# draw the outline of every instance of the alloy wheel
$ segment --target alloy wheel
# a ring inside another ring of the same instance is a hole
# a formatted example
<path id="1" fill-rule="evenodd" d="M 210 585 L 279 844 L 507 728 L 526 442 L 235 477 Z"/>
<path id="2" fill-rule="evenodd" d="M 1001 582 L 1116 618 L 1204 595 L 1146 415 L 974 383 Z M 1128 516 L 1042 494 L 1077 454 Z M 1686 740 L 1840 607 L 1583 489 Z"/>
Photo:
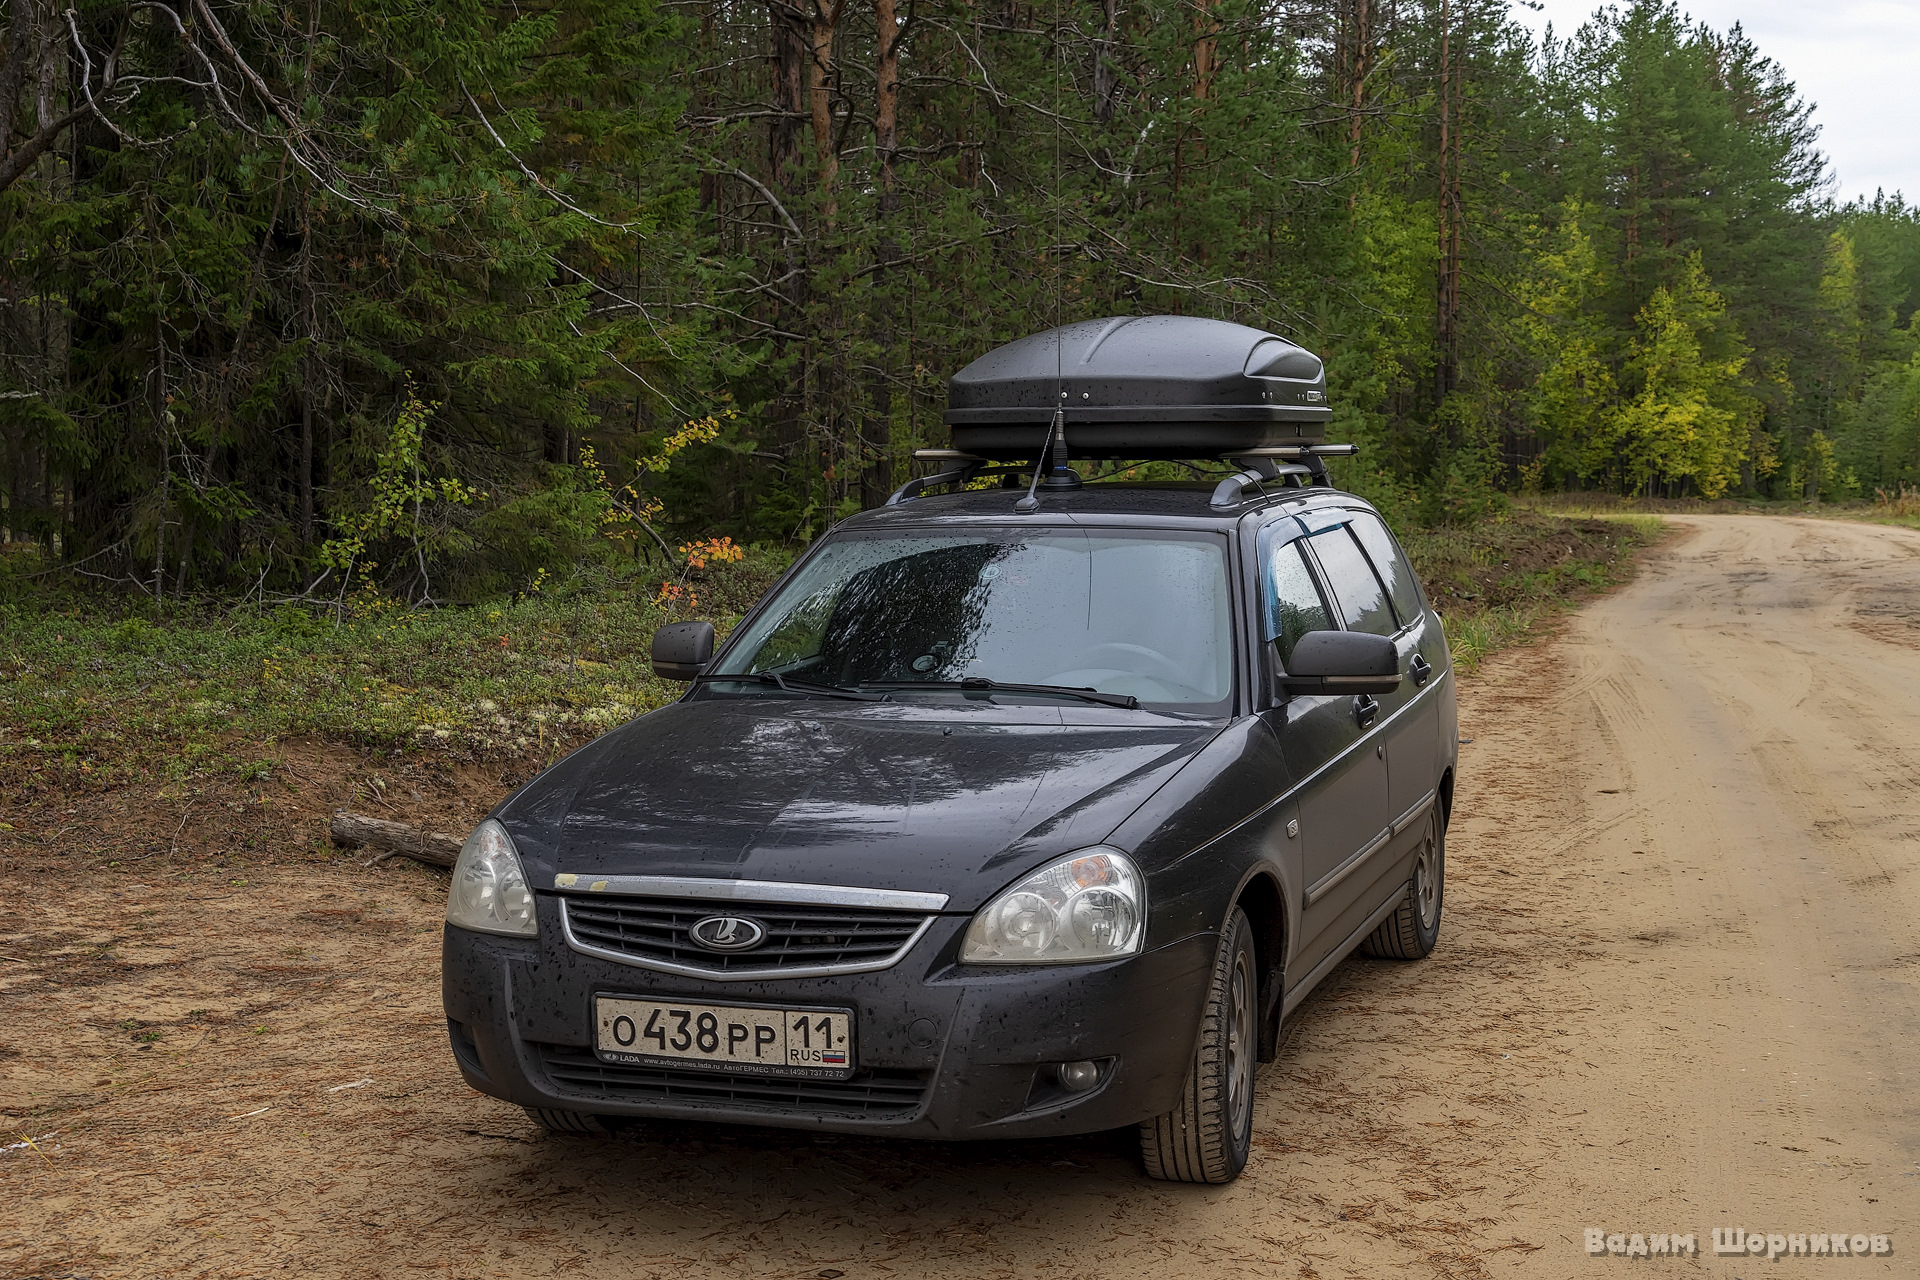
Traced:
<path id="1" fill-rule="evenodd" d="M 1429 931 L 1434 927 L 1439 907 L 1439 880 L 1435 863 L 1436 843 L 1430 827 L 1417 858 L 1414 873 L 1414 892 L 1416 908 L 1423 931 Z"/>
<path id="2" fill-rule="evenodd" d="M 1244 1132 L 1249 1121 L 1253 1094 L 1255 1045 L 1253 981 L 1244 956 L 1237 957 L 1229 988 L 1229 1024 L 1227 1050 L 1227 1066 L 1229 1097 L 1229 1120 L 1234 1134 Z"/>

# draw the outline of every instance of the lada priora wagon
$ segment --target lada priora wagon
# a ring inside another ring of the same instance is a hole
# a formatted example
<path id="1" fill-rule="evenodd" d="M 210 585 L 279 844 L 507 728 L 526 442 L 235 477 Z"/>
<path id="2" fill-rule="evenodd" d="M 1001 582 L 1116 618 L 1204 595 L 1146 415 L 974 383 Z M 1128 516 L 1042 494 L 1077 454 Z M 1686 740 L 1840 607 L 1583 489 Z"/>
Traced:
<path id="1" fill-rule="evenodd" d="M 1430 952 L 1440 928 L 1446 826 L 1457 763 L 1455 695 L 1445 637 L 1392 533 L 1366 502 L 1267 464 L 1215 484 L 1063 483 L 1016 512 L 1025 485 L 909 497 L 847 520 L 811 548 L 714 654 L 711 627 L 679 623 L 656 638 L 656 669 L 691 681 L 686 696 L 583 747 L 503 802 L 469 839 L 454 871 L 444 942 L 444 1002 L 455 1060 L 473 1087 L 521 1106 L 552 1131 L 591 1132 L 649 1115 L 945 1140 L 1060 1135 L 1136 1126 L 1150 1176 L 1217 1183 L 1237 1177 L 1250 1150 L 1256 1063 L 1273 1059 L 1283 1017 L 1351 950 L 1412 960 Z"/>

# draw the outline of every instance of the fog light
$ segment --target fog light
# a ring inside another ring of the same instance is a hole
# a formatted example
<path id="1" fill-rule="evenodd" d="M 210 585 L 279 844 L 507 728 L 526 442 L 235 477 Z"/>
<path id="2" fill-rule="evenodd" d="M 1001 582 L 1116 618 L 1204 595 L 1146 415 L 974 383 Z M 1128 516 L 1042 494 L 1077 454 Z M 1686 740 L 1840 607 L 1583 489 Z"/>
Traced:
<path id="1" fill-rule="evenodd" d="M 1098 1063 L 1088 1060 L 1062 1063 L 1056 1067 L 1056 1077 L 1061 1087 L 1070 1092 L 1083 1092 L 1094 1087 L 1099 1082 L 1100 1070 Z"/>

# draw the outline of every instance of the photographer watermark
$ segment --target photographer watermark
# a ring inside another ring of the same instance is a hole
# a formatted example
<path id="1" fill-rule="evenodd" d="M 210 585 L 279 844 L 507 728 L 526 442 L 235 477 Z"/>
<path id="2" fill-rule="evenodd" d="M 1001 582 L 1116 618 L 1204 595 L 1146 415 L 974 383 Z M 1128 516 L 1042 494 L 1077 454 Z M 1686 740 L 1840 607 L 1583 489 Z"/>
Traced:
<path id="1" fill-rule="evenodd" d="M 1663 1233 L 1656 1234 L 1628 1233 L 1610 1233 L 1602 1228 L 1586 1228 L 1586 1250 L 1589 1255 L 1615 1254 L 1627 1256 L 1692 1256 L 1698 1253 L 1695 1234 Z"/>
<path id="2" fill-rule="evenodd" d="M 1750 1232 L 1741 1228 L 1714 1228 L 1709 1239 L 1714 1256 L 1748 1256 L 1769 1259 L 1788 1257 L 1884 1256 L 1892 1253 L 1890 1238 L 1885 1234 L 1848 1232 L 1800 1233 Z M 1610 1232 L 1603 1228 L 1586 1228 L 1585 1249 L 1590 1256 L 1613 1255 L 1632 1257 L 1671 1256 L 1696 1256 L 1699 1251 L 1696 1233 L 1642 1233 Z"/>

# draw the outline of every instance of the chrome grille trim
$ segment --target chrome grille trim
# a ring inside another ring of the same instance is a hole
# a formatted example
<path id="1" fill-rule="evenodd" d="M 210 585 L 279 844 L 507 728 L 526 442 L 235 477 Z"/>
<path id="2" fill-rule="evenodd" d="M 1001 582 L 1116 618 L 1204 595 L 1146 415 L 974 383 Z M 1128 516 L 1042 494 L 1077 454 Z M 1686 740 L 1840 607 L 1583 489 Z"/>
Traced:
<path id="1" fill-rule="evenodd" d="M 598 875 L 591 873 L 560 873 L 555 875 L 553 888 L 560 892 L 616 896 L 692 898 L 744 902 L 819 905 L 936 912 L 943 910 L 950 898 L 943 893 L 875 889 L 860 887 L 716 878 L 633 875 Z"/>
<path id="2" fill-rule="evenodd" d="M 561 931 L 569 947 L 579 953 L 649 971 L 722 982 L 795 979 L 874 972 L 890 968 L 904 958 L 939 918 L 929 912 L 897 946 L 882 955 L 824 964 L 777 964 L 730 968 L 712 967 L 626 951 L 584 940 L 576 931 L 571 909 L 577 904 L 583 910 L 604 905 L 618 910 L 623 900 L 603 891 L 592 899 L 561 897 L 560 904 Z M 714 954 L 715 961 L 751 958 L 750 953 Z M 645 900 L 628 898 L 625 903 L 632 909 L 644 909 Z M 661 945 L 663 949 L 684 950 L 670 938 Z M 858 948 L 839 947 L 838 952 Z M 793 905 L 828 905 L 810 903 Z"/>

